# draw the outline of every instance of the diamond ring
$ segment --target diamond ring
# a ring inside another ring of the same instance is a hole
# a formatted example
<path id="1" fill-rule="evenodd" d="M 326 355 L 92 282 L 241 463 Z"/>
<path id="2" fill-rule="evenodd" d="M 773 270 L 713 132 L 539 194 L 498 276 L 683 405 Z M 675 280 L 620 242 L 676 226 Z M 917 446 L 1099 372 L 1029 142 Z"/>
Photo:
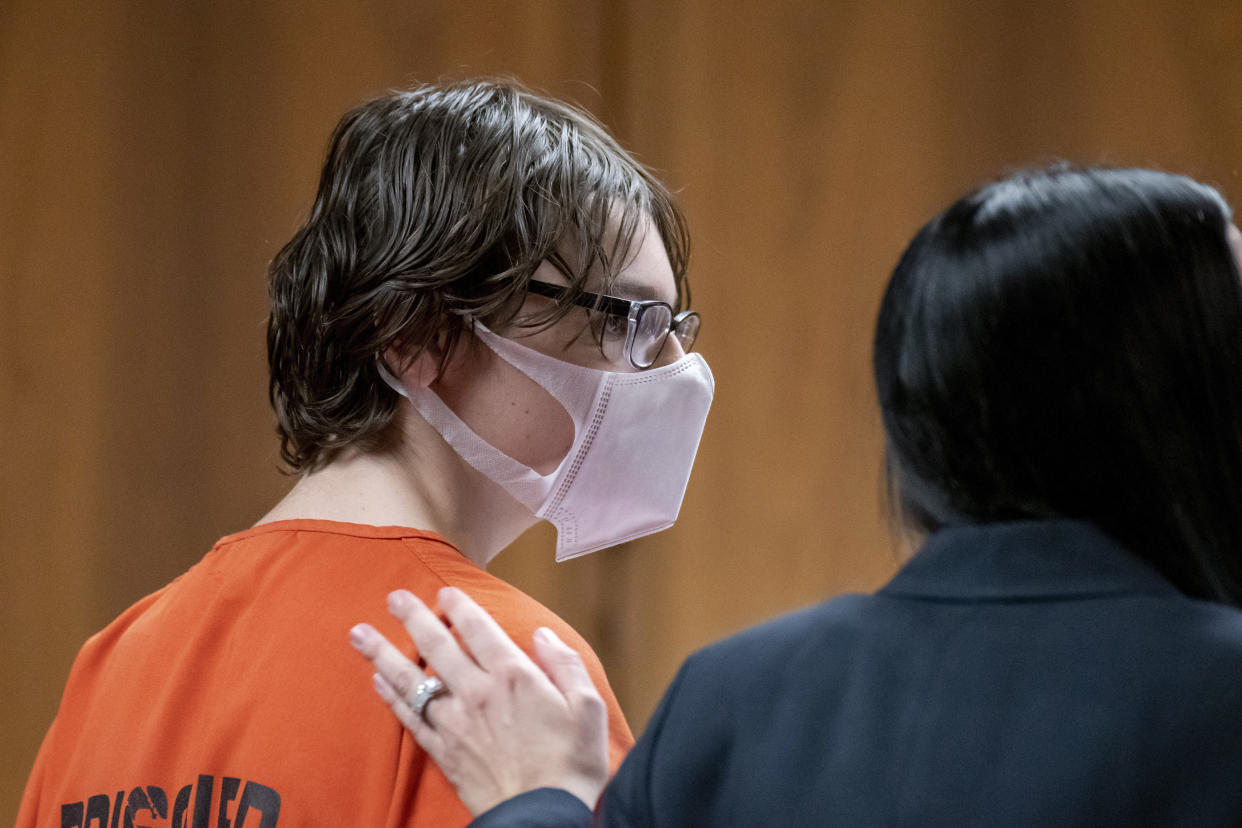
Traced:
<path id="1" fill-rule="evenodd" d="M 415 690 L 413 698 L 410 704 L 412 711 L 430 725 L 425 714 L 426 707 L 433 699 L 449 691 L 438 677 L 428 677 L 418 684 Z"/>

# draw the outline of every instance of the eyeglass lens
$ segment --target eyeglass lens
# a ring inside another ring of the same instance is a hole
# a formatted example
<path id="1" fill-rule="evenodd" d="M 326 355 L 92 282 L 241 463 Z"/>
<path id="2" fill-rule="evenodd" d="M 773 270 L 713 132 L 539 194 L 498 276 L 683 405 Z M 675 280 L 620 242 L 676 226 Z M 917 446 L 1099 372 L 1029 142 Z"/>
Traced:
<path id="1" fill-rule="evenodd" d="M 687 353 L 691 351 L 699 333 L 701 320 L 697 313 L 688 313 L 679 320 L 673 332 L 678 339 L 683 349 Z"/>
<path id="2" fill-rule="evenodd" d="M 668 306 L 660 304 L 645 306 L 638 319 L 631 354 L 632 361 L 639 367 L 649 367 L 659 355 L 672 323 L 672 312 Z"/>
<path id="3" fill-rule="evenodd" d="M 630 355 L 632 362 L 638 367 L 643 368 L 651 366 L 659 356 L 670 332 L 676 337 L 683 351 L 687 353 L 691 351 L 698 334 L 701 322 L 700 318 L 696 313 L 690 312 L 683 314 L 675 321 L 670 307 L 660 304 L 645 306 L 639 316 Z"/>

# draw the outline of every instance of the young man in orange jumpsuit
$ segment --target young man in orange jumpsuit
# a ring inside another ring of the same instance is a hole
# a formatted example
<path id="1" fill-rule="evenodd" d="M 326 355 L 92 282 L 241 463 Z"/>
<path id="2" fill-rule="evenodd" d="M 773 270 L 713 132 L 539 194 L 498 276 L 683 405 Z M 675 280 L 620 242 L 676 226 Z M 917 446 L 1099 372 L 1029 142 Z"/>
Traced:
<path id="1" fill-rule="evenodd" d="M 664 528 L 676 516 L 714 387 L 705 363 L 690 350 L 698 317 L 683 309 L 687 248 L 683 222 L 667 191 L 585 113 L 508 83 L 483 81 L 420 88 L 371 101 L 349 112 L 335 129 L 310 217 L 270 265 L 269 383 L 285 460 L 300 477 L 290 493 L 252 528 L 224 538 L 188 573 L 134 605 L 83 647 L 26 789 L 18 826 L 258 826 L 293 825 L 450 826 L 470 820 L 453 789 L 381 703 L 358 690 L 369 678 L 340 634 L 361 616 L 396 636 L 382 608 L 388 592 L 408 588 L 430 601 L 442 586 L 458 586 L 491 612 L 515 640 L 529 645 L 538 626 L 550 627 L 581 653 L 608 706 L 614 767 L 634 741 L 597 660 L 585 642 L 549 610 L 484 570 L 489 560 L 539 518 L 557 525 L 559 560 Z"/>

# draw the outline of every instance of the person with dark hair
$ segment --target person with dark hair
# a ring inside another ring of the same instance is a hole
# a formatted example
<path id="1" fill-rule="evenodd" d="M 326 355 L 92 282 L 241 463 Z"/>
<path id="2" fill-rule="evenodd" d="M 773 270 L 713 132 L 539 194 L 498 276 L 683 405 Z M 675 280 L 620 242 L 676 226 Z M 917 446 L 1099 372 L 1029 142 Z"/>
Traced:
<path id="1" fill-rule="evenodd" d="M 461 646 L 419 599 L 399 590 L 391 606 L 448 692 L 416 712 L 402 688 L 424 674 L 369 625 L 353 627 L 351 638 L 377 669 L 375 688 L 455 784 L 481 825 L 998 825 L 1242 825 L 1242 363 L 1242 238 L 1218 192 L 1187 178 L 1148 170 L 1058 167 L 1015 174 L 963 197 L 920 230 L 898 263 L 884 295 L 875 332 L 874 371 L 883 419 L 895 516 L 923 545 L 875 595 L 844 595 L 713 644 L 687 660 L 638 743 L 607 787 L 603 707 L 576 655 L 547 630 L 535 635 L 536 667 L 467 595 L 446 588 L 438 603 L 461 636 Z"/>
<path id="2" fill-rule="evenodd" d="M 336 631 L 399 586 L 428 597 L 447 585 L 469 594 L 520 641 L 549 626 L 579 651 L 602 702 L 606 762 L 615 766 L 634 742 L 597 659 L 583 640 L 545 607 L 484 570 L 493 557 L 540 518 L 556 526 L 558 561 L 667 528 L 677 515 L 715 386 L 705 362 L 692 349 L 700 318 L 687 308 L 685 221 L 666 190 L 585 112 L 500 80 L 419 87 L 364 103 L 344 116 L 333 134 L 310 216 L 270 264 L 270 398 L 277 417 L 282 456 L 299 479 L 286 497 L 251 529 L 224 538 L 190 571 L 134 606 L 83 647 L 26 789 L 18 825 L 130 826 L 164 819 L 177 826 L 365 825 L 453 826 L 470 820 L 454 789 L 388 712 L 353 689 L 366 676 Z M 434 681 L 407 688 L 425 704 L 443 690 Z"/>

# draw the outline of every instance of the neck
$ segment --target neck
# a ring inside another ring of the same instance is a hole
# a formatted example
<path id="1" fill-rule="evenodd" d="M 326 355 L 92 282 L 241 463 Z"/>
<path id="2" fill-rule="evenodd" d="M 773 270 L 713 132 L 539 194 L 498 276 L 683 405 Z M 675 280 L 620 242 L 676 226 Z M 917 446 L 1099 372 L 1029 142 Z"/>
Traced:
<path id="1" fill-rule="evenodd" d="M 341 454 L 326 466 L 301 477 L 290 492 L 258 524 L 290 519 L 319 519 L 375 525 L 407 526 L 435 532 L 447 540 L 480 568 L 537 521 L 532 514 L 497 485 L 470 466 L 408 406 L 401 406 L 398 416 L 399 439 L 394 447 L 374 452 L 355 451 Z"/>

